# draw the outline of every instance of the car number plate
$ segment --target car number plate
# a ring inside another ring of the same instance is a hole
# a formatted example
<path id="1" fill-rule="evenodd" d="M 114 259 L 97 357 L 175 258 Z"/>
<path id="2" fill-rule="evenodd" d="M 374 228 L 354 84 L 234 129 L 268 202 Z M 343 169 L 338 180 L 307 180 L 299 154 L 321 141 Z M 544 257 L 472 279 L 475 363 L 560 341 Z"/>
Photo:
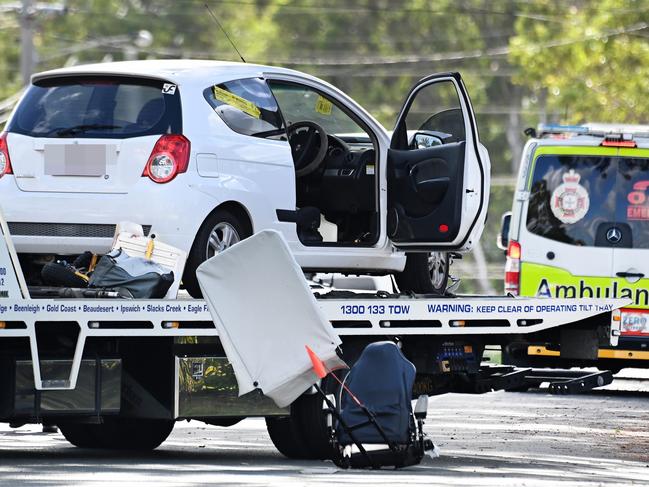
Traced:
<path id="1" fill-rule="evenodd" d="M 649 310 L 624 309 L 621 313 L 621 334 L 624 336 L 649 336 Z"/>
<path id="2" fill-rule="evenodd" d="M 45 175 L 58 176 L 74 176 L 97 177 L 102 176 L 106 174 L 107 159 L 107 146 L 102 144 L 72 144 L 68 145 L 56 144 L 48 144 L 44 146 L 44 169 Z"/>

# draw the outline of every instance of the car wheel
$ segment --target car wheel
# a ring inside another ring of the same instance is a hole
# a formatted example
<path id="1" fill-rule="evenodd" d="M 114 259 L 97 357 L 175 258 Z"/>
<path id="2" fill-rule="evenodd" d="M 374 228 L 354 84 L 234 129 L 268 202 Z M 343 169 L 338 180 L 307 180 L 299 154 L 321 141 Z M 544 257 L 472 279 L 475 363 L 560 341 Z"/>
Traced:
<path id="1" fill-rule="evenodd" d="M 395 280 L 401 292 L 412 292 L 422 294 L 432 294 L 443 295 L 446 291 L 449 274 L 449 257 L 447 252 L 433 252 L 431 253 L 408 253 L 407 256 L 406 266 L 402 272 L 395 274 Z"/>
<path id="2" fill-rule="evenodd" d="M 251 235 L 248 225 L 235 215 L 223 209 L 218 209 L 208 217 L 199 230 L 188 256 L 183 278 L 184 287 L 193 298 L 203 298 L 196 276 L 196 270 L 203 262 L 229 247 Z"/>

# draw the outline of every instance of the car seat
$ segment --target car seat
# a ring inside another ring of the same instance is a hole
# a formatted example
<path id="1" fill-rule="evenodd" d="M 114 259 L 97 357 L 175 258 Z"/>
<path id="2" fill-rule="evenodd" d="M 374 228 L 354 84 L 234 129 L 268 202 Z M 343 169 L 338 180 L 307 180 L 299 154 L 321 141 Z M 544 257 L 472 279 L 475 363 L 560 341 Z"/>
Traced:
<path id="1" fill-rule="evenodd" d="M 277 210 L 277 215 L 279 220 L 285 222 L 292 222 L 296 223 L 297 233 L 300 241 L 305 244 L 322 242 L 323 238 L 318 229 L 321 223 L 321 213 L 319 208 L 306 206 L 294 211 L 290 210 Z"/>
<path id="2" fill-rule="evenodd" d="M 143 127 L 152 127 L 158 123 L 164 114 L 164 101 L 160 98 L 154 98 L 145 103 L 139 112 L 136 121 L 137 124 Z"/>
<path id="3" fill-rule="evenodd" d="M 344 468 L 379 468 L 385 466 L 402 467 L 418 464 L 428 449 L 434 449 L 432 442 L 424 438 L 423 423 L 427 408 L 427 396 L 420 396 L 414 414 L 411 403 L 416 370 L 413 364 L 406 359 L 394 342 L 377 342 L 367 346 L 344 380 L 339 403 L 338 422 L 333 438 L 336 455 L 333 462 Z M 369 449 L 367 445 L 380 445 L 378 449 Z"/>

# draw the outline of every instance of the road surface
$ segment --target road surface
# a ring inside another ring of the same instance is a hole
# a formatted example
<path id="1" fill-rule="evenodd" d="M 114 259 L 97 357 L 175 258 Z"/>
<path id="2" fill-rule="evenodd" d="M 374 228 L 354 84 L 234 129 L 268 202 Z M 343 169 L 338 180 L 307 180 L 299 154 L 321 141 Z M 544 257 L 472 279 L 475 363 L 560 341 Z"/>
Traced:
<path id="1" fill-rule="evenodd" d="M 158 450 L 144 454 L 120 453 L 78 449 L 68 444 L 60 434 L 42 434 L 38 426 L 25 426 L 14 430 L 0 424 L 0 486 L 52 485 L 101 486 L 111 485 L 166 486 L 231 485 L 388 486 L 398 485 L 491 486 L 622 485 L 649 485 L 649 394 L 645 381 L 617 381 L 610 389 L 630 388 L 632 392 L 604 391 L 578 396 L 551 396 L 543 391 L 524 393 L 498 392 L 479 396 L 452 394 L 431 398 L 426 430 L 441 450 L 441 457 L 401 471 L 342 471 L 329 462 L 287 460 L 274 450 L 261 419 L 248 419 L 231 428 L 210 427 L 198 422 L 178 423 L 169 439 Z"/>

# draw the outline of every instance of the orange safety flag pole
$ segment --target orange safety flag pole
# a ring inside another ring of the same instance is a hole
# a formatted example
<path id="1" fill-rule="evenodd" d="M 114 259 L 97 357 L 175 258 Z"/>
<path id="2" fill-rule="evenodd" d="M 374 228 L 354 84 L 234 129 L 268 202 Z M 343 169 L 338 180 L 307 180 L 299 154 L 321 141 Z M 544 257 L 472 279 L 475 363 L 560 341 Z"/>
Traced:
<path id="1" fill-rule="evenodd" d="M 325 378 L 328 374 L 326 367 L 322 361 L 311 348 L 307 345 L 305 345 L 308 354 L 312 363 L 315 372 L 317 376 L 321 379 Z"/>
<path id="2" fill-rule="evenodd" d="M 323 362 L 311 348 L 307 345 L 304 345 L 310 358 L 315 372 L 320 379 L 323 379 L 330 373 Z M 333 377 L 351 397 L 354 402 L 360 407 L 364 407 L 362 403 L 335 374 L 332 374 Z"/>

